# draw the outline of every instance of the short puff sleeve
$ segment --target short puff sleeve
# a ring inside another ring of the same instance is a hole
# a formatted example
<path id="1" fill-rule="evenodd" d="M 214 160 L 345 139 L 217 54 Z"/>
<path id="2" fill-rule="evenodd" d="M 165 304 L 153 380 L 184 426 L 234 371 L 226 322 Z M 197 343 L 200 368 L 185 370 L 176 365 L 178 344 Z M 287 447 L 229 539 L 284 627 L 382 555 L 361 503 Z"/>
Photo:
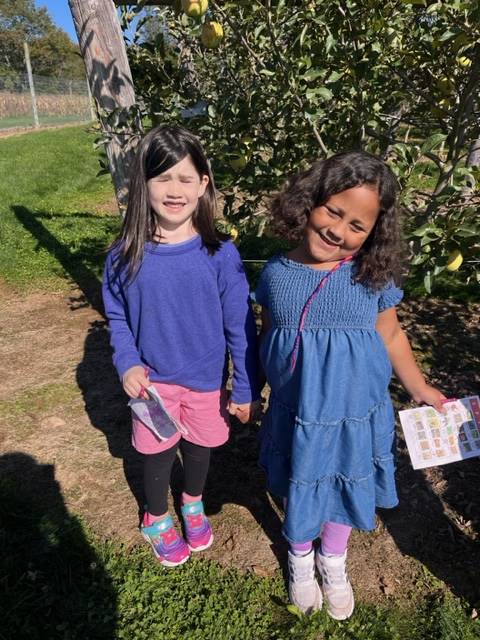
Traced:
<path id="1" fill-rule="evenodd" d="M 392 280 L 380 291 L 378 303 L 378 311 L 381 312 L 387 309 L 397 305 L 402 299 L 404 294 L 402 289 L 396 287 Z"/>

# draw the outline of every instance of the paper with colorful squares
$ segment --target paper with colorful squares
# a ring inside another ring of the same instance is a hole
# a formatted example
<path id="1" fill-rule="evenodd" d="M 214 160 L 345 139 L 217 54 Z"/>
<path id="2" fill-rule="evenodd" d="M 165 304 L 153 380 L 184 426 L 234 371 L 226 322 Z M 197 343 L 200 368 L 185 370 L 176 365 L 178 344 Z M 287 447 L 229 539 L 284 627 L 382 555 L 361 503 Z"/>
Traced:
<path id="1" fill-rule="evenodd" d="M 480 401 L 479 396 L 472 396 L 445 403 L 446 414 L 441 414 L 431 407 L 427 406 L 400 411 L 399 415 L 410 457 L 414 469 L 424 468 L 448 463 L 480 455 Z"/>

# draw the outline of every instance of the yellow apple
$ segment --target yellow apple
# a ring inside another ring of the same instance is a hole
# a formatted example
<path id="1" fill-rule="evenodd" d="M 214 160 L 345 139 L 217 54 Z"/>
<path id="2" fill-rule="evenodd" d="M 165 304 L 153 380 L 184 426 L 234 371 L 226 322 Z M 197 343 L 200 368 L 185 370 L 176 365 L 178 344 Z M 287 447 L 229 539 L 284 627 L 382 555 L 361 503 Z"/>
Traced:
<path id="1" fill-rule="evenodd" d="M 449 254 L 446 269 L 452 272 L 457 271 L 460 267 L 463 261 L 462 253 L 458 250 L 454 250 Z"/>
<path id="2" fill-rule="evenodd" d="M 222 25 L 220 23 L 212 21 L 213 22 L 205 22 L 203 25 L 201 35 L 201 41 L 203 45 L 207 48 L 214 48 L 218 46 L 223 38 L 224 34 Z"/>
<path id="3" fill-rule="evenodd" d="M 240 170 L 244 169 L 247 163 L 247 158 L 245 154 L 241 153 L 237 155 L 233 155 L 230 157 L 228 162 L 232 169 L 240 171 Z"/>
<path id="4" fill-rule="evenodd" d="M 240 141 L 244 146 L 248 148 L 253 142 L 253 138 L 251 136 L 247 135 L 243 136 L 242 136 Z"/>
<path id="5" fill-rule="evenodd" d="M 198 18 L 205 14 L 208 8 L 208 0 L 181 0 L 182 8 L 186 15 L 190 16 L 188 17 Z"/>
<path id="6" fill-rule="evenodd" d="M 457 58 L 457 62 L 459 66 L 464 67 L 470 67 L 472 63 L 472 60 L 469 58 L 465 56 L 461 56 Z"/>
<path id="7" fill-rule="evenodd" d="M 451 94 L 454 89 L 454 85 L 451 79 L 445 76 L 441 76 L 437 81 L 436 84 L 437 88 L 441 93 L 445 95 L 447 94 Z"/>

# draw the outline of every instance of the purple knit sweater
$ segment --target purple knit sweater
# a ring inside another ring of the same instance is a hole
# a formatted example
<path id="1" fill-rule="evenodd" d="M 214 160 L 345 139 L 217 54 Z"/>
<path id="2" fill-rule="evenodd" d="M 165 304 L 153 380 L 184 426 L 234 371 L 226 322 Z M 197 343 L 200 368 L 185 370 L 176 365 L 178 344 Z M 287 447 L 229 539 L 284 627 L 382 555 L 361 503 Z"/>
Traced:
<path id="1" fill-rule="evenodd" d="M 249 291 L 241 259 L 235 246 L 229 241 L 224 242 L 214 256 L 209 256 L 199 235 L 194 238 L 178 244 L 147 243 L 141 266 L 134 280 L 127 284 L 125 275 L 114 268 L 115 252 L 111 251 L 107 258 L 103 283 L 103 298 L 110 329 L 114 363 L 120 377 L 132 366 L 139 365 L 149 369 L 150 380 L 178 384 L 194 390 L 212 391 L 221 388 L 226 378 L 227 348 L 233 360 L 232 400 L 240 404 L 259 398 L 256 380 L 256 328 L 249 300 Z"/>

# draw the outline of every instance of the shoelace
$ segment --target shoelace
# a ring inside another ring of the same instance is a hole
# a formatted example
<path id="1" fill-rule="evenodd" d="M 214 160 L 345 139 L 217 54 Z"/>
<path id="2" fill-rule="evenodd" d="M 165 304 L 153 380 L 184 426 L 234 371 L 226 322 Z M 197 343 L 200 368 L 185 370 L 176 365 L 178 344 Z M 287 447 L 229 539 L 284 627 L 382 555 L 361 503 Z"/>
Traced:
<path id="1" fill-rule="evenodd" d="M 324 563 L 322 568 L 323 580 L 330 585 L 345 585 L 347 581 L 347 577 L 346 572 L 344 566 L 339 565 L 339 566 L 330 567 L 326 567 Z"/>
<path id="2" fill-rule="evenodd" d="M 293 576 L 295 582 L 311 582 L 313 573 L 311 566 L 303 566 L 299 567 L 292 564 L 290 568 L 292 572 Z"/>
<path id="3" fill-rule="evenodd" d="M 168 546 L 172 545 L 178 542 L 179 538 L 174 528 L 173 527 L 164 532 L 159 532 L 159 535 L 152 539 L 156 547 L 157 546 L 162 543 Z"/>
<path id="4" fill-rule="evenodd" d="M 190 528 L 200 528 L 204 523 L 203 514 L 192 514 L 186 516 L 187 526 Z"/>

